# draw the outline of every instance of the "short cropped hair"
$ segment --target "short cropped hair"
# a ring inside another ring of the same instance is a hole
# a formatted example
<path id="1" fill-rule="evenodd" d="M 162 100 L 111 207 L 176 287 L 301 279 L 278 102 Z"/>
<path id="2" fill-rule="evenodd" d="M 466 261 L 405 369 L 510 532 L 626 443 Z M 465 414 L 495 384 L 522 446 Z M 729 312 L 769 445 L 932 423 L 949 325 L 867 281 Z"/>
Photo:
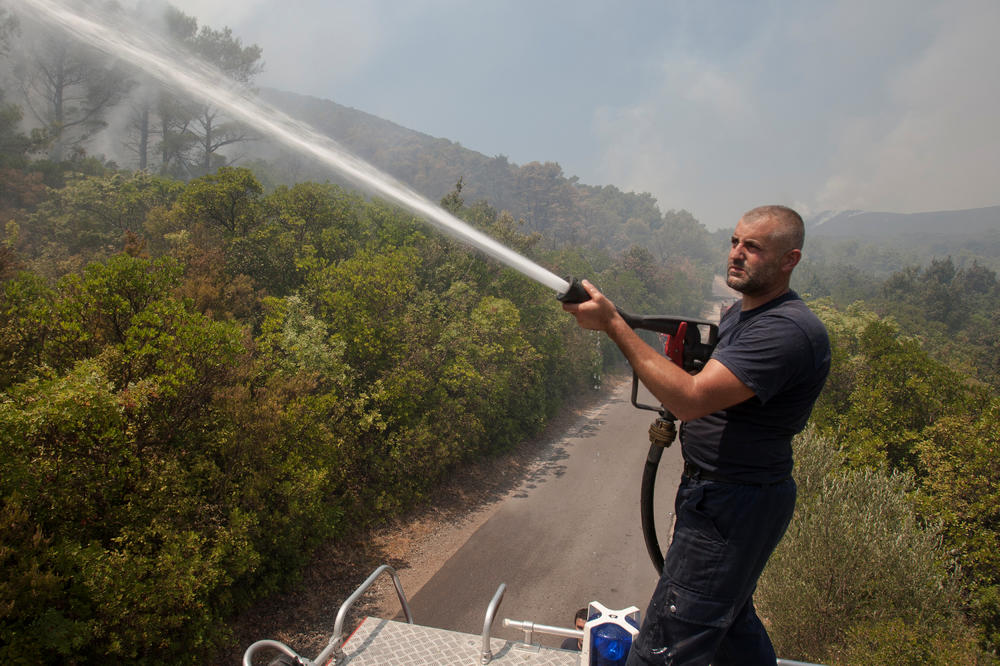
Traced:
<path id="1" fill-rule="evenodd" d="M 753 209 L 744 214 L 742 218 L 749 224 L 767 218 L 775 218 L 780 222 L 782 230 L 780 234 L 787 244 L 788 249 L 802 249 L 804 242 L 804 223 L 802 218 L 794 209 L 781 205 L 765 205 Z"/>

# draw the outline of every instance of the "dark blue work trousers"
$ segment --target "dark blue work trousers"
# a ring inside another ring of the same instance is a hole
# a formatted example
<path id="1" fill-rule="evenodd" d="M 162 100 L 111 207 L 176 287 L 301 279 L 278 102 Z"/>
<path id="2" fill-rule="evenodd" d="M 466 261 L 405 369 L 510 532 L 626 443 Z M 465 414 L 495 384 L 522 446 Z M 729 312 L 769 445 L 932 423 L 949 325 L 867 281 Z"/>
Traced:
<path id="1" fill-rule="evenodd" d="M 673 538 L 666 554 L 664 568 L 627 661 L 628 666 L 751 665 L 776 663 L 776 656 L 766 630 L 753 609 L 752 595 L 765 564 L 786 530 L 794 510 L 797 487 L 792 479 L 765 486 L 746 485 L 694 479 L 684 476 L 675 501 L 676 519 Z"/>

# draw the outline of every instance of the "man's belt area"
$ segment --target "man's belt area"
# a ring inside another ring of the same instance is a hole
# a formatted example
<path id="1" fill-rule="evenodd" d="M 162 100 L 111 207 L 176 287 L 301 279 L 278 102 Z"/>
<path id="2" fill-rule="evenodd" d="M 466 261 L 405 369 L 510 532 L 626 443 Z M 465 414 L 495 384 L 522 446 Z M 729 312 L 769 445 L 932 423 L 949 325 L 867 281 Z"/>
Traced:
<path id="1" fill-rule="evenodd" d="M 790 475 L 775 481 L 765 482 L 753 482 L 740 480 L 704 469 L 689 461 L 684 460 L 683 475 L 691 479 L 717 482 L 730 484 L 754 486 L 769 486 L 778 484 L 788 480 Z"/>

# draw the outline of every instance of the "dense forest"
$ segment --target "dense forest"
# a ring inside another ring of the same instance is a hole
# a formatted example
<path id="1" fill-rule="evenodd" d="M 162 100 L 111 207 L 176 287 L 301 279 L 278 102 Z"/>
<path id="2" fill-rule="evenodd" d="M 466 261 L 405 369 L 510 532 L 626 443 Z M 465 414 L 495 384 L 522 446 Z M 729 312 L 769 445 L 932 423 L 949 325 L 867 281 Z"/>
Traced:
<path id="1" fill-rule="evenodd" d="M 456 465 L 499 453 L 541 428 L 569 397 L 592 386 L 621 360 L 606 340 L 577 328 L 546 289 L 442 236 L 405 211 L 360 193 L 304 160 L 275 149 L 209 105 L 185 99 L 92 49 L 74 44 L 0 8 L 0 483 L 0 658 L 13 663 L 177 663 L 211 659 L 229 640 L 232 615 L 291 583 L 316 546 L 414 507 Z M 903 247 L 816 236 L 793 283 L 819 313 L 831 334 L 834 367 L 808 430 L 796 443 L 799 510 L 760 584 L 760 605 L 781 656 L 835 664 L 996 664 L 1000 635 L 1000 422 L 1000 291 L 989 243 Z M 652 196 L 578 183 L 555 163 L 516 165 L 396 128 L 366 115 L 331 111 L 330 103 L 286 96 L 319 114 L 308 119 L 474 227 L 561 275 L 587 276 L 630 312 L 700 313 L 712 274 L 722 268 L 729 229 L 710 234 L 682 208 L 662 212 Z M 260 49 L 170 8 L 142 20 L 160 25 L 178 45 L 220 67 L 235 82 L 250 88 L 263 60 Z"/>
<path id="2" fill-rule="evenodd" d="M 599 381 L 603 361 L 594 339 L 568 322 L 550 292 L 455 245 L 398 210 L 331 186 L 305 183 L 265 194 L 249 170 L 227 167 L 187 183 L 141 173 L 74 174 L 7 225 L 3 246 L 0 339 L 0 436 L 3 509 L 4 597 L 12 602 L 3 624 L 4 654 L 159 660 L 177 658 L 224 638 L 227 615 L 286 581 L 319 541 L 413 505 L 454 463 L 500 451 L 541 427 L 566 397 Z M 617 256 L 578 250 L 545 256 L 546 264 L 570 273 L 585 263 L 597 280 L 656 311 L 686 309 L 683 285 L 639 250 Z M 445 203 L 496 238 L 527 253 L 534 240 L 517 232 L 514 219 L 483 204 L 465 206 L 457 192 Z"/>
<path id="3" fill-rule="evenodd" d="M 4 598 L 12 602 L 3 622 L 4 655 L 164 661 L 213 645 L 225 634 L 225 618 L 250 600 L 286 582 L 318 542 L 411 505 L 456 462 L 501 450 L 538 429 L 569 393 L 590 387 L 602 365 L 592 339 L 568 324 L 552 295 L 510 270 L 499 268 L 433 234 L 404 213 L 329 185 L 302 184 L 265 195 L 249 170 L 228 168 L 185 184 L 140 173 L 78 176 L 51 192 L 21 222 L 7 224 L 1 302 L 0 486 L 4 496 Z M 643 281 L 663 277 L 645 256 L 612 261 L 606 280 L 638 301 L 659 302 Z M 517 234 L 509 218 L 481 205 L 464 211 L 488 232 L 527 251 L 531 240 Z"/>

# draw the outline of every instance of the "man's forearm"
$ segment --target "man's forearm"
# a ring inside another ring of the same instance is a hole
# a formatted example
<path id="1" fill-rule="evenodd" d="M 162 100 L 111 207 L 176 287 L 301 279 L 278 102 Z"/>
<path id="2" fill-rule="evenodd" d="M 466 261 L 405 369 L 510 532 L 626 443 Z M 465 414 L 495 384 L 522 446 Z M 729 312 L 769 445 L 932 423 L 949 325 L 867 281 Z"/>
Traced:
<path id="1" fill-rule="evenodd" d="M 729 369 L 714 359 L 710 360 L 698 374 L 691 375 L 646 343 L 619 317 L 615 317 L 604 330 L 629 361 L 641 381 L 660 403 L 682 421 L 689 421 L 745 401 L 753 396 L 754 392 L 740 381 Z"/>
<path id="2" fill-rule="evenodd" d="M 753 391 L 748 388 L 719 362 L 712 360 L 696 375 L 692 376 L 643 341 L 618 313 L 613 303 L 587 281 L 581 282 L 592 299 L 579 303 L 564 303 L 562 308 L 574 316 L 581 327 L 604 332 L 618 346 L 630 363 L 641 381 L 662 404 L 681 420 L 688 421 L 744 401 L 753 395 Z"/>
<path id="3" fill-rule="evenodd" d="M 691 393 L 695 387 L 694 378 L 645 342 L 621 317 L 617 317 L 605 332 L 620 349 L 644 385 L 665 407 L 683 421 L 703 415 L 698 410 L 696 397 Z"/>

